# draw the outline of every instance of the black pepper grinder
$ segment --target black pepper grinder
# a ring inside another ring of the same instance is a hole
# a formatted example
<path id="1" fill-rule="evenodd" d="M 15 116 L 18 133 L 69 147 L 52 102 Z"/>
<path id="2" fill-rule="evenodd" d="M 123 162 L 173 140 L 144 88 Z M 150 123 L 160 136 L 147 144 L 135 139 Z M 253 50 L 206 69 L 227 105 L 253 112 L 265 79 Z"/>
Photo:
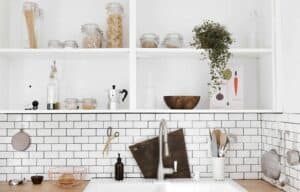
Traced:
<path id="1" fill-rule="evenodd" d="M 119 181 L 124 179 L 124 166 L 122 162 L 122 160 L 120 156 L 120 153 L 118 153 L 117 163 L 115 165 L 115 180 L 118 180 Z"/>

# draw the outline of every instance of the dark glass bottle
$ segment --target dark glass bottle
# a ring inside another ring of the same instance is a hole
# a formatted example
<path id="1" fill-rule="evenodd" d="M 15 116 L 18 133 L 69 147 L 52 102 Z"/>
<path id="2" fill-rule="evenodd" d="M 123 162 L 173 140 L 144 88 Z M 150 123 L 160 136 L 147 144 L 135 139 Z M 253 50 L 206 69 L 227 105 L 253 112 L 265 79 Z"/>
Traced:
<path id="1" fill-rule="evenodd" d="M 117 162 L 115 165 L 115 180 L 118 180 L 119 181 L 124 179 L 124 166 L 122 162 L 122 160 L 120 156 L 120 152 L 118 155 Z"/>

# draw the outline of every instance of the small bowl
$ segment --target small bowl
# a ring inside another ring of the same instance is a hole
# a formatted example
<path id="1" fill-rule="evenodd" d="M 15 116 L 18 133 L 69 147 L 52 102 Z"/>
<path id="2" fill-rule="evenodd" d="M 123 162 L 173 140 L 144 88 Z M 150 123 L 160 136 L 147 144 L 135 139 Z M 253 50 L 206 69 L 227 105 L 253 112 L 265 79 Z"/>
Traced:
<path id="1" fill-rule="evenodd" d="M 200 100 L 200 96 L 164 96 L 164 100 L 167 106 L 171 109 L 194 109 L 196 107 Z"/>
<path id="2" fill-rule="evenodd" d="M 42 176 L 31 176 L 31 180 L 34 185 L 37 185 L 42 183 L 43 182 L 43 178 L 45 177 Z"/>

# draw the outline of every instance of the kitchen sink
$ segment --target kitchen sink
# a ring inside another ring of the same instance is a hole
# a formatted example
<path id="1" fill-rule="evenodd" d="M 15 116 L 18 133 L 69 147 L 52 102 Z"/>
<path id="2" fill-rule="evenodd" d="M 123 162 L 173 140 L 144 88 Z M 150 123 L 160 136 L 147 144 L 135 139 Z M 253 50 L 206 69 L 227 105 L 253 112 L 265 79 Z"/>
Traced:
<path id="1" fill-rule="evenodd" d="M 95 192 L 99 191 L 104 192 L 248 192 L 245 189 L 233 181 L 231 180 L 220 181 L 206 180 L 202 180 L 198 181 L 175 179 L 177 180 L 169 180 L 161 182 L 160 181 L 143 179 L 130 179 L 122 181 L 117 181 L 105 179 L 95 179 L 91 180 L 84 191 L 85 192 Z"/>

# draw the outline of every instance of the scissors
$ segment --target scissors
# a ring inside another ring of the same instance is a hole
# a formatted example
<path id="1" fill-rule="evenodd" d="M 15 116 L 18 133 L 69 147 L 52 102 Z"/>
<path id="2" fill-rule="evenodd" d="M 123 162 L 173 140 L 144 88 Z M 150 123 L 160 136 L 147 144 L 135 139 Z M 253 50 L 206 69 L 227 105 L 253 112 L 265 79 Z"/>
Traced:
<path id="1" fill-rule="evenodd" d="M 107 130 L 107 137 L 108 137 L 107 141 L 103 150 L 103 155 L 104 155 L 106 151 L 107 156 L 109 151 L 110 150 L 108 150 L 111 143 L 113 139 L 118 138 L 119 136 L 119 132 L 117 131 L 113 133 L 112 127 L 108 127 Z"/>

